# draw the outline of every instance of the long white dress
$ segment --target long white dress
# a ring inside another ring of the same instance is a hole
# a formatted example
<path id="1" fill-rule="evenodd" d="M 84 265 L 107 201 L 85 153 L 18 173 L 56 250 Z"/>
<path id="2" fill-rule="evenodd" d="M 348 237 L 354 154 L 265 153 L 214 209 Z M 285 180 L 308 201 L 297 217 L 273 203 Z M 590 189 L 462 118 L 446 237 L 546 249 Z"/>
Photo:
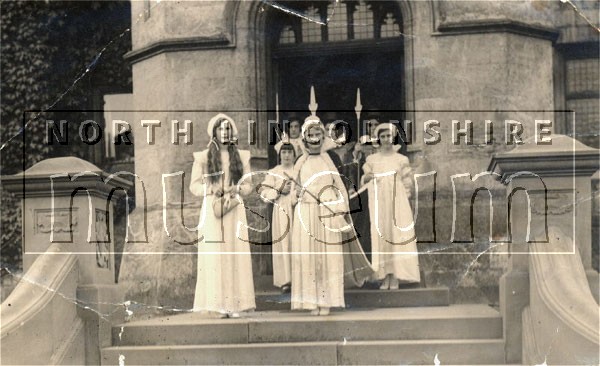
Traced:
<path id="1" fill-rule="evenodd" d="M 291 305 L 292 310 L 312 310 L 318 307 L 344 307 L 344 267 L 343 240 L 342 233 L 325 228 L 339 229 L 346 224 L 342 216 L 331 217 L 331 213 L 325 206 L 321 205 L 308 193 L 304 193 L 300 198 L 295 208 L 292 245 L 292 282 Z M 295 168 L 295 174 L 297 182 L 302 185 L 306 185 L 309 180 L 314 179 L 307 189 L 323 203 L 339 201 L 339 190 L 345 190 L 341 181 L 330 174 L 321 175 L 315 179 L 315 175 L 322 172 L 333 165 L 327 153 L 317 155 L 309 155 L 297 161 Z M 347 201 L 345 201 L 346 208 L 339 208 L 334 205 L 329 207 L 335 212 L 347 212 Z"/>
<path id="2" fill-rule="evenodd" d="M 369 184 L 369 207 L 371 218 L 372 264 L 378 279 L 384 279 L 387 274 L 392 274 L 403 282 L 420 282 L 420 275 L 413 216 L 409 200 L 413 182 L 412 171 L 407 157 L 396 152 L 385 154 L 378 152 L 367 157 L 363 169 L 365 173 L 373 173 L 377 175 Z"/>
<path id="3" fill-rule="evenodd" d="M 204 197 L 200 221 L 198 250 L 197 277 L 193 311 L 206 311 L 224 313 L 232 313 L 250 310 L 256 307 L 250 251 L 246 222 L 246 215 L 244 205 L 240 204 L 219 219 L 214 215 L 212 203 L 215 197 L 212 192 L 219 186 L 204 183 L 204 176 L 207 172 L 207 150 L 194 153 L 195 162 L 193 166 L 190 187 L 191 192 L 195 195 Z M 226 149 L 221 149 L 221 158 L 224 175 L 224 182 L 229 182 L 229 155 Z M 250 173 L 250 152 L 245 150 L 239 150 L 240 157 L 244 167 L 244 174 Z M 252 188 L 250 184 L 243 184 L 240 188 L 245 193 L 249 192 Z"/>
<path id="4" fill-rule="evenodd" d="M 261 196 L 274 204 L 271 223 L 272 227 L 272 248 L 273 270 L 273 280 L 274 286 L 279 287 L 290 284 L 292 280 L 291 267 L 291 253 L 294 192 L 283 195 L 278 194 L 287 178 L 286 174 L 293 178 L 293 167 L 286 169 L 281 164 L 270 170 L 263 183 L 266 188 L 261 192 Z"/>

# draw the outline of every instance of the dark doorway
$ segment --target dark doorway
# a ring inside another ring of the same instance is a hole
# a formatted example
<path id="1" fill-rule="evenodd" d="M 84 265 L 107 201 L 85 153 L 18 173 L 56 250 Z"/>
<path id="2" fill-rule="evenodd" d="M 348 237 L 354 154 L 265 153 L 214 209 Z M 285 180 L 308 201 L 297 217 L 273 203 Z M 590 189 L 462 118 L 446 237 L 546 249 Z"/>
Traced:
<path id="1" fill-rule="evenodd" d="M 380 111 L 390 111 L 385 114 L 400 120 L 399 111 L 403 109 L 403 100 L 401 80 L 403 67 L 400 56 L 396 53 L 382 52 L 329 55 L 322 56 L 316 55 L 282 59 L 278 63 L 278 91 L 281 110 L 295 110 L 308 112 L 310 86 L 314 86 L 319 111 L 327 111 L 338 112 L 347 122 L 356 121 L 355 111 L 357 88 L 360 88 L 362 105 L 365 112 Z"/>
<path id="2" fill-rule="evenodd" d="M 361 121 L 376 116 L 381 122 L 392 120 L 402 121 L 404 116 L 403 59 L 401 49 L 394 52 L 373 50 L 368 52 L 326 55 L 308 55 L 275 59 L 276 77 L 275 83 L 279 101 L 280 119 L 293 115 L 303 118 L 309 115 L 310 89 L 314 85 L 316 101 L 318 105 L 317 115 L 325 121 L 342 120 L 348 123 L 351 129 L 350 141 L 355 141 L 357 134 L 364 134 L 362 123 L 359 127 L 355 110 L 357 98 L 357 88 L 360 88 L 360 96 L 362 108 Z M 270 152 L 270 165 L 277 163 Z"/>
<path id="3" fill-rule="evenodd" d="M 355 110 L 358 88 L 360 88 L 362 110 L 361 121 L 374 117 L 383 122 L 392 120 L 401 121 L 405 118 L 404 71 L 404 43 L 402 31 L 402 16 L 395 1 L 357 1 L 343 0 L 337 3 L 332 1 L 277 2 L 282 6 L 304 14 L 307 18 L 302 18 L 274 9 L 266 28 L 267 41 L 269 45 L 270 75 L 268 82 L 269 110 L 276 110 L 275 100 L 277 94 L 280 121 L 294 115 L 302 120 L 309 115 L 310 89 L 313 85 L 318 106 L 317 114 L 323 121 L 344 120 L 351 128 L 351 142 L 364 133 L 363 124 L 358 122 Z M 269 146 L 269 166 L 276 165 L 276 160 L 273 148 Z M 323 25 L 317 25 L 308 19 L 321 19 Z M 269 117 L 274 119 L 274 113 Z"/>

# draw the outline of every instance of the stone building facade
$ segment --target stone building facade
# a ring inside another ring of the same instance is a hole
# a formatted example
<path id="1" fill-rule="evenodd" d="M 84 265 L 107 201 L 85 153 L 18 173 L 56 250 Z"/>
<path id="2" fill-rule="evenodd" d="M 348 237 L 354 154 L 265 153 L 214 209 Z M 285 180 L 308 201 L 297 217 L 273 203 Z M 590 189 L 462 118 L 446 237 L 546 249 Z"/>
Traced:
<path id="1" fill-rule="evenodd" d="M 551 121 L 551 133 L 570 134 L 589 145 L 598 148 L 598 2 L 577 1 L 336 1 L 132 1 L 132 51 L 125 56 L 133 65 L 133 96 L 136 182 L 135 242 L 126 244 L 127 252 L 155 252 L 153 256 L 126 254 L 121 269 L 121 280 L 134 298 L 175 307 L 190 307 L 195 280 L 195 247 L 191 245 L 197 233 L 188 229 L 197 225 L 199 203 L 187 190 L 194 152 L 207 147 L 206 122 L 217 112 L 226 112 L 240 123 L 240 147 L 252 149 L 253 169 L 262 170 L 274 164 L 267 121 L 275 119 L 277 109 L 282 119 L 290 111 L 306 117 L 309 113 L 309 88 L 314 85 L 319 116 L 328 111 L 355 124 L 356 89 L 361 88 L 362 116 L 377 115 L 381 120 L 412 120 L 411 142 L 406 151 L 419 177 L 417 232 L 426 287 L 449 286 L 455 302 L 497 302 L 497 281 L 504 269 L 503 245 L 493 243 L 507 235 L 505 187 L 492 176 L 475 177 L 487 169 L 492 154 L 514 148 L 505 132 L 507 120 L 521 122 L 523 140 L 534 141 L 538 119 Z M 184 129 L 184 120 L 191 120 L 191 143 L 180 135 L 178 144 L 171 143 L 175 129 Z M 424 130 L 427 121 L 438 121 L 439 143 L 428 144 L 431 133 Z M 467 144 L 464 134 L 455 142 L 452 135 L 465 127 L 467 119 L 472 122 L 472 144 Z M 268 256 L 257 255 L 254 264 L 259 275 L 269 274 Z M 493 195 L 493 220 L 487 193 L 474 193 L 483 186 Z M 154 129 L 142 126 L 141 120 L 161 121 Z M 493 141 L 487 142 L 488 120 L 493 122 Z M 265 254 L 270 248 L 256 245 L 255 252 Z M 484 257 L 476 255 L 490 249 Z"/>

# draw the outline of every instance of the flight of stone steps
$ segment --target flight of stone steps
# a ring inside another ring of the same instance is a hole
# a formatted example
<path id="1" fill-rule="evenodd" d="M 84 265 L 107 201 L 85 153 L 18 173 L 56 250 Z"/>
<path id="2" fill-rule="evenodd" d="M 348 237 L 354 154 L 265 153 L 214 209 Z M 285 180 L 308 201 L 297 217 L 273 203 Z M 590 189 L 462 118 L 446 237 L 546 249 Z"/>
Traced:
<path id="1" fill-rule="evenodd" d="M 449 305 L 448 289 L 415 288 L 392 291 L 366 290 L 346 290 L 347 308 L 325 317 L 312 316 L 307 312 L 289 312 L 289 296 L 268 292 L 257 293 L 257 311 L 236 319 L 216 319 L 192 313 L 187 313 L 125 323 L 113 328 L 112 346 L 102 349 L 102 360 L 105 365 L 200 364 L 293 364 L 299 365 L 326 364 L 437 364 L 504 364 L 504 342 L 502 338 L 502 320 L 498 311 L 484 304 Z"/>

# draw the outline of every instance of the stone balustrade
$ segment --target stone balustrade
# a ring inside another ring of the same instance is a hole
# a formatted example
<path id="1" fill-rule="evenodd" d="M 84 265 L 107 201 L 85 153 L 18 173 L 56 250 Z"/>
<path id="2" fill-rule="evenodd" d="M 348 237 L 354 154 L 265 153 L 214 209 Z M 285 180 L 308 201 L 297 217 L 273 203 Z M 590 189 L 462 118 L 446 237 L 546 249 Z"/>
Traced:
<path id="1" fill-rule="evenodd" d="M 1 333 L 2 359 L 3 364 L 100 364 L 100 348 L 110 344 L 111 324 L 123 313 L 122 294 L 115 283 L 114 240 L 114 201 L 132 185 L 117 174 L 109 175 L 90 163 L 75 157 L 63 157 L 44 160 L 21 173 L 1 178 L 3 186 L 20 197 L 23 216 L 22 250 L 23 254 L 23 275 L 18 285 L 1 305 L 2 329 Z M 24 343 L 30 346 L 28 352 L 23 352 Z"/>

